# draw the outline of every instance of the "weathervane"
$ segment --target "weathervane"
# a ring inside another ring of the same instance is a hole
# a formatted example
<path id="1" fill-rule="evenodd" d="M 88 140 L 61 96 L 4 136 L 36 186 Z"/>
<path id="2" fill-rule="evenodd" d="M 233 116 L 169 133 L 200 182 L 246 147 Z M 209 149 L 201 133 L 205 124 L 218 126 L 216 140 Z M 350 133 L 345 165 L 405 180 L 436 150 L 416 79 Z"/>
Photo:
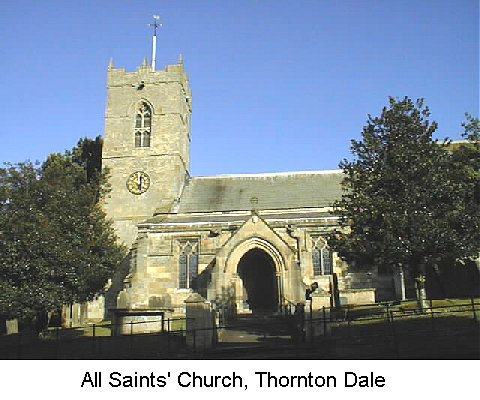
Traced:
<path id="1" fill-rule="evenodd" d="M 153 15 L 154 22 L 147 25 L 154 28 L 153 38 L 152 45 L 152 59 L 151 63 L 152 71 L 155 71 L 156 55 L 156 38 L 157 28 L 163 25 L 158 22 L 160 20 L 160 16 L 156 15 Z"/>

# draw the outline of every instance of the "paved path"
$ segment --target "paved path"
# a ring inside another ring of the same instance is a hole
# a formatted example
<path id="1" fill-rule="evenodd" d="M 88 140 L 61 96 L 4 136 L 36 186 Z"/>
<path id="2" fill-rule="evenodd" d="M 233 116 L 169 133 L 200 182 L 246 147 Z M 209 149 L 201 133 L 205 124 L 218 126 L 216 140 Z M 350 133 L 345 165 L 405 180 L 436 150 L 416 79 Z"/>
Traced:
<path id="1" fill-rule="evenodd" d="M 222 328 L 219 332 L 219 343 L 248 343 L 285 342 L 289 342 L 291 338 L 287 321 L 284 317 L 273 315 L 246 315 L 244 316 L 239 316 L 227 324 L 226 328 Z"/>

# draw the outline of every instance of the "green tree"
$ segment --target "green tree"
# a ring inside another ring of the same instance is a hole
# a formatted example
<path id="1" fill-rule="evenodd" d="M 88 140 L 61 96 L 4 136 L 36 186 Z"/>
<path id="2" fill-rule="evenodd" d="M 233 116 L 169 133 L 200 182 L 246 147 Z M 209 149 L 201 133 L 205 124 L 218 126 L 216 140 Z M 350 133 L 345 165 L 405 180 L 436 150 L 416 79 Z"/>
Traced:
<path id="1" fill-rule="evenodd" d="M 463 232 L 464 242 L 460 244 L 461 252 L 468 257 L 480 251 L 480 123 L 479 119 L 467 114 L 467 121 L 463 124 L 464 132 L 462 135 L 465 141 L 457 144 L 451 145 L 450 158 L 451 163 L 450 167 L 451 177 L 451 181 L 458 193 L 460 200 L 456 203 L 457 209 L 455 214 L 453 214 L 452 224 L 458 225 L 457 230 Z"/>
<path id="2" fill-rule="evenodd" d="M 464 176 L 465 170 L 471 168 L 470 161 L 465 157 L 454 158 L 462 169 L 453 170 L 453 152 L 447 151 L 448 143 L 439 143 L 432 138 L 438 124 L 429 120 L 429 110 L 420 99 L 415 103 L 408 98 L 397 100 L 390 98 L 389 107 L 384 107 L 380 117 L 369 116 L 360 141 L 353 140 L 351 149 L 356 158 L 352 161 L 344 160 L 340 165 L 345 175 L 343 182 L 345 191 L 342 199 L 335 204 L 335 209 L 339 216 L 339 228 L 330 236 L 329 243 L 345 260 L 361 268 L 393 268 L 399 265 L 409 269 L 415 278 L 420 307 L 424 308 L 426 266 L 446 261 L 471 257 L 478 253 L 478 235 L 471 227 L 476 226 L 478 231 L 478 214 L 473 213 L 468 204 L 469 187 Z"/>
<path id="3" fill-rule="evenodd" d="M 453 211 L 448 215 L 450 226 L 460 234 L 456 237 L 457 253 L 457 260 L 451 258 L 440 264 L 435 270 L 448 277 L 468 274 L 468 282 L 452 281 L 457 286 L 463 287 L 464 294 L 478 295 L 480 289 L 478 285 L 478 266 L 474 268 L 474 261 L 480 263 L 480 124 L 478 119 L 467 114 L 467 121 L 463 124 L 464 130 L 463 136 L 464 142 L 449 144 L 451 182 L 458 197 L 458 201 L 454 204 Z M 455 264 L 455 270 L 447 271 Z"/>
<path id="4" fill-rule="evenodd" d="M 92 163 L 92 149 L 102 145 L 98 137 L 95 141 L 83 139 L 73 151 L 63 154 L 53 154 L 40 166 L 27 163 L 8 165 L 0 170 L 0 314 L 7 318 L 18 318 L 26 322 L 41 321 L 46 312 L 57 310 L 64 304 L 91 299 L 104 288 L 107 281 L 125 254 L 124 249 L 116 243 L 115 235 L 99 204 L 105 177 L 100 171 L 100 165 Z"/>

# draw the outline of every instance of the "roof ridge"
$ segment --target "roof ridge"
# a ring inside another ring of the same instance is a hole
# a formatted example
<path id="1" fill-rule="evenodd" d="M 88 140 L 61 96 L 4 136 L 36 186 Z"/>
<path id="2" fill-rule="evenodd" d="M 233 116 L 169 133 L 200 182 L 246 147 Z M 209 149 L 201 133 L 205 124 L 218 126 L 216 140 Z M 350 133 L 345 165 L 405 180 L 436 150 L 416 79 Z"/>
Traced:
<path id="1" fill-rule="evenodd" d="M 340 168 L 336 170 L 331 170 L 309 171 L 296 171 L 286 172 L 264 173 L 240 174 L 225 174 L 219 175 L 203 176 L 191 177 L 191 180 L 205 179 L 226 178 L 233 178 L 237 177 L 241 178 L 256 177 L 270 177 L 285 176 L 308 175 L 316 175 L 339 174 L 343 172 Z"/>

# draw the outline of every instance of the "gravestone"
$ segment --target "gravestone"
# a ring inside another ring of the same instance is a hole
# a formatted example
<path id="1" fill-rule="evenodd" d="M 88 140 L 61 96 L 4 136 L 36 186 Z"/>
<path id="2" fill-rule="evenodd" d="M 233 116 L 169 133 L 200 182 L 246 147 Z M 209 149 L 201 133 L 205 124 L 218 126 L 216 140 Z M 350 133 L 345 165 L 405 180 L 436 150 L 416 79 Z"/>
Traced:
<path id="1" fill-rule="evenodd" d="M 13 319 L 11 320 L 7 320 L 6 323 L 6 334 L 16 334 L 19 332 L 18 327 L 18 321 L 17 319 Z"/>

